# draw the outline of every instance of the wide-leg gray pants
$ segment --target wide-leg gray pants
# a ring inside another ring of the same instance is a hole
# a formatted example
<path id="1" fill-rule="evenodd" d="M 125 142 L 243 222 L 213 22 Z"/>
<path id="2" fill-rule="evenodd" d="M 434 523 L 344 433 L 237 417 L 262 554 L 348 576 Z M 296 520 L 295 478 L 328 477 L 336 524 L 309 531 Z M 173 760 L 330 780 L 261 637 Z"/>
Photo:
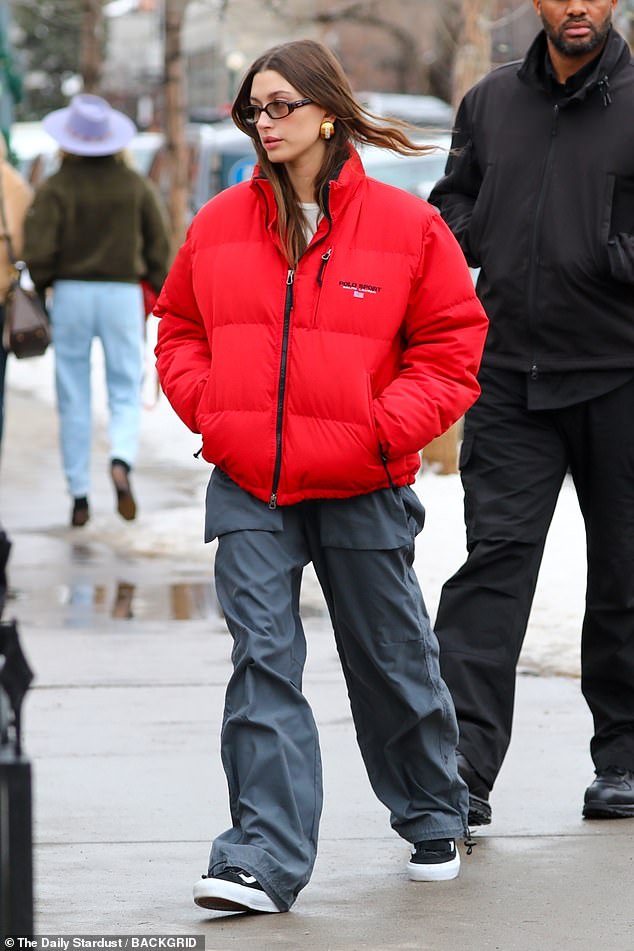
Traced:
<path id="1" fill-rule="evenodd" d="M 217 594 L 234 642 L 232 658 L 234 671 L 227 688 L 221 743 L 222 757 L 229 788 L 232 828 L 215 838 L 208 871 L 214 875 L 228 866 L 239 866 L 254 875 L 281 910 L 288 909 L 310 877 L 315 860 L 322 801 L 322 780 L 318 734 L 311 710 L 301 690 L 306 644 L 299 611 L 302 570 L 312 560 L 327 603 L 347 687 L 360 748 L 375 795 L 391 810 L 391 826 L 408 842 L 466 835 L 467 791 L 456 770 L 457 723 L 450 695 L 440 676 L 437 644 L 412 566 L 415 536 L 422 528 L 425 512 L 412 488 L 385 490 L 345 500 L 316 500 L 274 510 L 245 492 L 216 468 L 208 488 L 206 538 L 218 537 L 215 570 Z"/>

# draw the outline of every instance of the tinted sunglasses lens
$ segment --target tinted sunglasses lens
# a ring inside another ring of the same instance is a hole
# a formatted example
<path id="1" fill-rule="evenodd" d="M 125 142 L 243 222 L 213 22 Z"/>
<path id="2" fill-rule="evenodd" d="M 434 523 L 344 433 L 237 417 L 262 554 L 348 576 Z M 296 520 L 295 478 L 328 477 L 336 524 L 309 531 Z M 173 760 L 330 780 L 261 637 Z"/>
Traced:
<path id="1" fill-rule="evenodd" d="M 249 106 L 244 108 L 242 112 L 242 116 L 245 122 L 250 125 L 255 125 L 259 118 L 261 110 L 257 107 Z"/>
<path id="2" fill-rule="evenodd" d="M 279 119 L 287 116 L 291 111 L 287 103 L 282 101 L 272 101 L 268 106 L 266 111 L 271 118 L 275 119 Z"/>

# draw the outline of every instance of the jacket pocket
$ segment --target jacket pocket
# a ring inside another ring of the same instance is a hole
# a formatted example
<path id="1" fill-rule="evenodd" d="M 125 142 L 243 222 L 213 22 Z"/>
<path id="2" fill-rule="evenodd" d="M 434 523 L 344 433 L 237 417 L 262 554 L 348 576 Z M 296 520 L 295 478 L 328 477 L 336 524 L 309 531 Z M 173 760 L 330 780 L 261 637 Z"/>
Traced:
<path id="1" fill-rule="evenodd" d="M 367 374 L 367 386 L 370 422 L 375 441 L 375 454 L 379 458 L 384 469 L 388 484 L 391 489 L 396 489 L 390 469 L 388 458 L 388 451 L 389 447 L 381 442 L 378 431 L 374 411 L 374 397 L 371 374 Z"/>
<path id="2" fill-rule="evenodd" d="M 609 174 L 606 181 L 605 197 L 603 205 L 600 226 L 600 245 L 603 265 L 614 280 L 627 284 L 634 284 L 634 181 L 621 176 Z"/>
<path id="3" fill-rule="evenodd" d="M 374 397 L 372 379 L 372 375 L 367 372 L 366 379 L 368 414 L 368 420 L 371 428 L 370 430 L 373 435 L 376 449 L 376 455 L 383 460 L 384 448 L 381 444 L 376 423 L 374 408 Z"/>
<path id="4" fill-rule="evenodd" d="M 481 247 L 481 242 L 488 220 L 494 191 L 496 175 L 496 166 L 494 162 L 489 162 L 486 167 L 478 195 L 472 213 L 467 236 L 468 244 L 474 258 L 480 261 Z"/>
<path id="5" fill-rule="evenodd" d="M 195 412 L 195 421 L 200 432 L 200 423 L 203 416 L 209 412 L 208 406 L 209 400 L 209 391 L 211 370 L 200 387 Z"/>
<path id="6" fill-rule="evenodd" d="M 471 428 L 467 429 L 466 426 L 462 441 L 460 446 L 458 466 L 460 471 L 465 470 L 470 460 L 472 454 L 474 442 L 474 434 Z"/>
<path id="7" fill-rule="evenodd" d="M 599 240 L 602 251 L 605 254 L 607 250 L 607 245 L 612 229 L 613 206 L 616 176 L 612 174 L 607 174 L 605 182 L 603 200 L 601 208 L 599 226 Z"/>
<path id="8" fill-rule="evenodd" d="M 624 176 L 611 175 L 607 176 L 611 180 L 610 197 L 610 213 L 608 239 L 618 234 L 625 234 L 634 235 L 634 177 L 630 178 Z"/>
<path id="9" fill-rule="evenodd" d="M 255 531 L 278 532 L 283 531 L 283 518 L 280 509 L 271 510 L 268 504 L 257 499 L 241 488 L 219 467 L 215 465 L 207 487 L 205 511 L 205 528 L 204 539 L 206 543 L 224 534 L 248 530 Z"/>

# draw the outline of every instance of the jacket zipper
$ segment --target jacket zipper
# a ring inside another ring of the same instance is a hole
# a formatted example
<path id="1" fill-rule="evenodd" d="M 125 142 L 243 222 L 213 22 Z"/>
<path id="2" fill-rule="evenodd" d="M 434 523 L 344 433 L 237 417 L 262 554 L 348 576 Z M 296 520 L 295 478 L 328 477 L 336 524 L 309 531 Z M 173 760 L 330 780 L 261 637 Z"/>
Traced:
<path id="1" fill-rule="evenodd" d="M 599 81 L 597 85 L 601 93 L 604 107 L 608 107 L 612 102 L 609 85 L 609 79 L 607 74 L 604 74 Z"/>
<path id="2" fill-rule="evenodd" d="M 273 510 L 277 508 L 277 491 L 279 484 L 282 460 L 282 436 L 284 401 L 286 384 L 288 341 L 290 329 L 290 320 L 293 303 L 293 287 L 295 270 L 291 268 L 287 273 L 282 345 L 282 350 L 279 380 L 276 425 L 276 451 L 273 476 L 272 489 L 269 501 L 269 508 Z M 316 282 L 321 286 L 323 278 L 323 272 L 332 252 L 332 247 L 323 254 Z M 333 225 L 328 214 L 328 230 L 316 243 L 320 243 L 326 239 Z"/>
<path id="3" fill-rule="evenodd" d="M 287 367 L 288 345 L 290 326 L 290 318 L 293 305 L 293 293 L 294 269 L 289 269 L 287 273 L 281 358 L 278 391 L 276 426 L 276 451 L 273 477 L 272 490 L 269 502 L 269 508 L 273 510 L 277 507 L 277 491 L 280 477 L 282 457 L 282 430 Z"/>
<path id="4" fill-rule="evenodd" d="M 559 104 L 555 104 L 554 108 L 550 142 L 536 210 L 531 242 L 529 280 L 527 296 L 528 300 L 529 334 L 532 338 L 532 330 L 536 322 L 536 298 L 537 270 L 539 262 L 539 233 L 545 202 L 546 193 L 552 168 L 560 109 Z M 533 355 L 530 372 L 531 379 L 536 380 L 539 372 L 535 355 Z"/>
<path id="5" fill-rule="evenodd" d="M 388 479 L 389 487 L 393 490 L 397 488 L 397 487 L 392 478 L 389 468 L 388 463 L 387 456 L 380 442 L 379 443 L 379 447 L 380 457 Z"/>

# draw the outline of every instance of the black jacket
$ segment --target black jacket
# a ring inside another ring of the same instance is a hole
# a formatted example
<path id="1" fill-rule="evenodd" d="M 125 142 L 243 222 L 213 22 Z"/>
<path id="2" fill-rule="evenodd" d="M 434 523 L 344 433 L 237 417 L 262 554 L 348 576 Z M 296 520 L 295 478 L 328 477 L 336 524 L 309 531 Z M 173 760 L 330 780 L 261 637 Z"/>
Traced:
<path id="1" fill-rule="evenodd" d="M 634 367 L 634 62 L 623 38 L 611 29 L 605 49 L 580 89 L 567 98 L 556 97 L 546 71 L 546 38 L 541 32 L 522 61 L 495 69 L 466 94 L 457 115 L 453 146 L 458 152 L 449 156 L 445 177 L 438 182 L 430 196 L 457 237 L 470 264 L 481 268 L 477 290 L 491 321 L 483 364 L 518 370 L 562 370 Z"/>

